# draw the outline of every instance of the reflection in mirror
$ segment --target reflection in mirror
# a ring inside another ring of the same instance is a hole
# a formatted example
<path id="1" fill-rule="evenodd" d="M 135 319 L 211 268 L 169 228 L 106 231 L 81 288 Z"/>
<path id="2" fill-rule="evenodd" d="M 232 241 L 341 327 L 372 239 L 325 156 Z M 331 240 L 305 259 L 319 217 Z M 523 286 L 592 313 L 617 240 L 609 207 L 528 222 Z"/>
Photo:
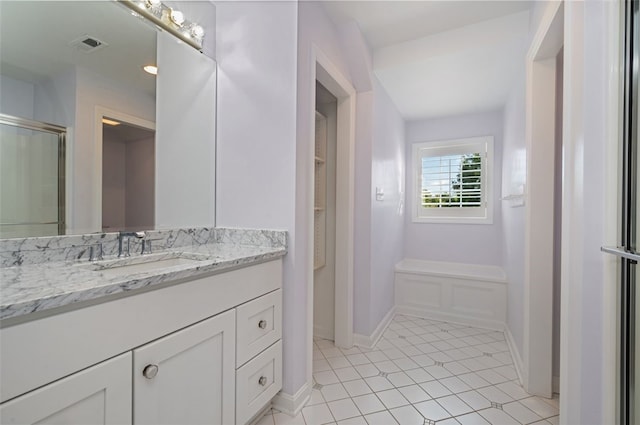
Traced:
<path id="1" fill-rule="evenodd" d="M 90 233 L 127 227 L 166 228 L 182 225 L 213 226 L 214 215 L 215 89 L 215 61 L 175 38 L 168 41 L 181 56 L 176 61 L 176 53 L 164 58 L 167 70 L 156 77 L 142 70 L 147 65 L 163 66 L 157 59 L 158 37 L 168 35 L 115 1 L 13 1 L 1 0 L 0 9 L 0 113 L 44 123 L 52 123 L 66 130 L 66 167 L 58 210 L 62 212 L 60 234 Z M 126 199 L 143 200 L 147 217 L 118 223 L 104 220 L 105 188 L 112 188 L 116 183 L 110 180 L 120 178 L 111 165 L 105 170 L 102 120 L 104 116 L 123 120 L 136 126 L 155 130 L 153 154 L 144 159 L 122 160 L 126 164 L 146 164 L 145 172 L 153 171 L 152 190 L 134 185 L 126 188 Z M 200 2 L 184 2 L 184 7 L 196 7 L 209 35 L 215 14 L 213 5 Z M 9 194 L 21 191 L 40 193 L 43 188 L 24 187 L 29 179 L 21 177 L 23 186 L 1 191 L 0 204 L 10 204 Z M 45 220 L 13 212 L 12 221 Z M 3 229 L 0 237 L 34 236 L 33 232 L 6 234 Z M 5 162 L 0 163 L 0 180 L 5 181 Z M 4 136 L 0 136 L 0 156 L 5 148 Z M 163 93 L 163 101 L 156 102 L 156 91 Z M 187 174 L 193 183 L 185 188 Z M 195 100 L 198 108 L 188 107 Z"/>
<path id="2" fill-rule="evenodd" d="M 1 1 L 0 6 L 0 87 L 1 93 L 0 112 L 16 117 L 57 125 L 68 129 L 66 180 L 66 233 L 82 233 L 100 231 L 101 179 L 100 167 L 95 167 L 95 158 L 101 158 L 101 153 L 96 142 L 97 128 L 95 124 L 96 108 L 102 107 L 137 117 L 151 122 L 155 122 L 155 77 L 143 71 L 141 66 L 156 63 L 156 29 L 135 17 L 126 9 L 111 1 L 61 2 Z M 35 186 L 35 178 L 22 177 L 21 193 L 36 193 L 48 190 L 43 186 Z M 34 221 L 33 215 L 41 206 L 31 205 L 23 218 L 15 221 Z M 20 156 L 44 156 L 32 143 L 28 151 L 21 151 Z M 3 191 L 2 205 L 14 203 L 9 191 Z M 14 232 L 13 236 L 34 236 L 33 228 L 20 234 Z M 9 146 L 3 136 L 0 147 L 3 151 Z M 3 166 L 0 171 L 3 181 L 8 168 Z M 36 159 L 20 159 L 31 163 Z M 50 234 L 49 227 L 41 235 Z"/>
<path id="3" fill-rule="evenodd" d="M 0 114 L 0 170 L 2 170 L 0 181 L 0 238 L 39 236 L 50 236 L 64 233 L 65 226 L 64 201 L 64 152 L 66 128 L 54 126 Z"/>
<path id="4" fill-rule="evenodd" d="M 155 204 L 155 131 L 151 125 L 143 126 L 130 123 L 112 116 L 105 116 L 102 121 L 102 232 L 146 230 L 154 228 Z"/>

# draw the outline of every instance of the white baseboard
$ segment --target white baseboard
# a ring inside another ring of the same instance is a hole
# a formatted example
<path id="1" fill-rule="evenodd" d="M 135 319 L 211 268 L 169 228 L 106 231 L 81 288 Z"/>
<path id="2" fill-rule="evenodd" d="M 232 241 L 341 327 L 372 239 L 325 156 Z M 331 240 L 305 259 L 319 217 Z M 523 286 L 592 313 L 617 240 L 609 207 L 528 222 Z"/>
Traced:
<path id="1" fill-rule="evenodd" d="M 303 386 L 293 395 L 288 394 L 281 391 L 272 399 L 272 407 L 291 416 L 296 416 L 306 404 L 310 397 L 312 388 L 306 381 Z"/>
<path id="2" fill-rule="evenodd" d="M 450 313 L 426 310 L 407 306 L 396 306 L 396 314 L 400 314 L 422 318 L 464 325 L 468 325 L 479 328 L 494 330 L 503 331 L 505 326 L 503 322 L 495 320 L 474 318 L 474 319 Z"/>
<path id="3" fill-rule="evenodd" d="M 512 334 L 511 333 L 509 328 L 505 324 L 504 331 L 510 353 L 514 362 L 514 366 L 516 370 L 517 375 L 521 385 L 524 386 L 524 365 L 523 361 Z"/>
<path id="4" fill-rule="evenodd" d="M 396 313 L 396 308 L 394 305 L 380 322 L 374 331 L 371 336 L 368 336 L 354 333 L 354 345 L 370 349 L 374 348 L 391 322 L 393 318 Z"/>

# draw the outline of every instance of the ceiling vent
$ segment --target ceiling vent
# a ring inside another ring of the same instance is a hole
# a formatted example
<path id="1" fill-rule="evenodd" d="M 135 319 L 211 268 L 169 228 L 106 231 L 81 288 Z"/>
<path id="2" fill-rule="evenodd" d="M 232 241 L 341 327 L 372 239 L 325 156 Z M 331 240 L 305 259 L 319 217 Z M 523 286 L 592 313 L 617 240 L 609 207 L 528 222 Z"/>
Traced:
<path id="1" fill-rule="evenodd" d="M 87 35 L 82 36 L 77 38 L 70 42 L 69 45 L 85 53 L 90 53 L 100 49 L 109 45 L 95 37 Z"/>

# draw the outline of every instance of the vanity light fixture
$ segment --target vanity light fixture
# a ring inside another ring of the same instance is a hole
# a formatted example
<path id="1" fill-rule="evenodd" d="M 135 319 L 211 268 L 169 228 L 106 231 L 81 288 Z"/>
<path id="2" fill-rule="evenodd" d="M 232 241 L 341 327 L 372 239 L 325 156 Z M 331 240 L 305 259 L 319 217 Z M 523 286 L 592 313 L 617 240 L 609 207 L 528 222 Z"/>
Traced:
<path id="1" fill-rule="evenodd" d="M 102 123 L 105 124 L 112 126 L 117 126 L 121 124 L 119 121 L 117 121 L 110 119 L 102 117 Z"/>
<path id="2" fill-rule="evenodd" d="M 117 0 L 122 4 L 155 24 L 159 27 L 171 33 L 196 49 L 201 50 L 205 32 L 202 26 L 194 22 L 189 21 L 185 16 L 183 12 L 163 4 L 161 0 Z"/>
<path id="3" fill-rule="evenodd" d="M 152 75 L 157 75 L 158 69 L 156 66 L 152 65 L 147 65 L 143 67 L 143 69 L 144 71 Z"/>

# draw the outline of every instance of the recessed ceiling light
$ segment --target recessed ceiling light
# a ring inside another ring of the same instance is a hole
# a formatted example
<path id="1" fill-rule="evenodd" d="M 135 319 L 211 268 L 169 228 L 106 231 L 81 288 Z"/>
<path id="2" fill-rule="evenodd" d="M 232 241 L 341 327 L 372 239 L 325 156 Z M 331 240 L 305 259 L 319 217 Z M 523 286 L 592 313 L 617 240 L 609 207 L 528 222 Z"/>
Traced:
<path id="1" fill-rule="evenodd" d="M 144 71 L 148 73 L 153 75 L 157 75 L 158 70 L 156 66 L 151 65 L 147 65 L 143 67 Z"/>
<path id="2" fill-rule="evenodd" d="M 102 118 L 102 123 L 105 124 L 113 126 L 116 126 L 121 124 L 120 122 L 106 118 Z"/>

